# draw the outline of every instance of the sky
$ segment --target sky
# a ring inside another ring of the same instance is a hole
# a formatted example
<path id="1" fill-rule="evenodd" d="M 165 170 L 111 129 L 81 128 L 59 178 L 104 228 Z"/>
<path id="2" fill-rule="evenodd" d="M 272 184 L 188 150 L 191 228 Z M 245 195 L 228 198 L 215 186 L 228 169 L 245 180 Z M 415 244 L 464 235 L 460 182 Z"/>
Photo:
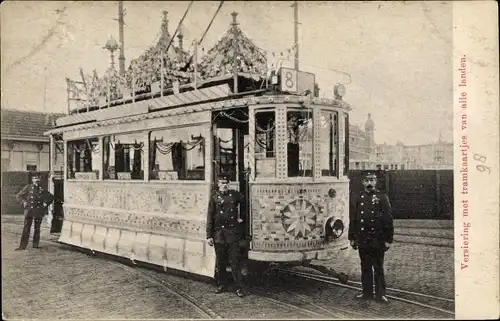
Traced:
<path id="1" fill-rule="evenodd" d="M 299 50 L 301 70 L 314 73 L 321 89 L 321 96 L 332 97 L 335 83 L 344 83 L 346 88 L 345 100 L 352 106 L 350 121 L 363 127 L 369 112 L 375 124 L 375 143 L 395 144 L 398 140 L 407 145 L 427 144 L 439 139 L 452 142 L 453 75 L 452 64 L 452 2 L 427 2 L 316 2 L 299 1 Z M 70 2 L 48 1 L 3 1 L 0 9 L 1 33 L 1 108 L 50 112 L 67 112 L 66 77 L 78 81 L 80 68 L 89 74 L 95 69 L 100 76 L 110 65 L 110 54 L 103 47 L 111 35 L 118 40 L 118 1 L 74 1 Z M 206 51 L 220 39 L 230 26 L 233 11 L 238 12 L 239 27 L 259 47 L 270 52 L 280 52 L 292 47 L 294 40 L 294 12 L 290 1 L 274 2 L 270 1 L 250 2 L 226 1 L 201 45 Z M 158 40 L 163 10 L 168 10 L 170 33 L 174 31 L 190 2 L 150 1 L 123 2 L 126 11 L 124 36 L 126 65 Z M 201 37 L 220 2 L 194 1 L 183 24 L 185 48 Z M 293 61 L 286 61 L 282 66 L 293 66 Z"/>

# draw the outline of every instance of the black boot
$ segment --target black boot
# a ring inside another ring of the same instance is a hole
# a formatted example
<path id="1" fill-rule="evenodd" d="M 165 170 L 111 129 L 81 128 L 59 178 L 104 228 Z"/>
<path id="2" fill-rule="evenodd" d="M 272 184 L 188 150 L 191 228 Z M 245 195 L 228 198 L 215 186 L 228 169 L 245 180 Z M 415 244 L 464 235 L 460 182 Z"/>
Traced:
<path id="1" fill-rule="evenodd" d="M 240 288 L 237 288 L 236 291 L 236 295 L 241 298 L 245 296 L 245 295 L 244 291 Z"/>
<path id="2" fill-rule="evenodd" d="M 225 290 L 225 286 L 223 285 L 219 285 L 216 290 L 215 293 L 220 294 L 218 293 L 223 293 Z"/>

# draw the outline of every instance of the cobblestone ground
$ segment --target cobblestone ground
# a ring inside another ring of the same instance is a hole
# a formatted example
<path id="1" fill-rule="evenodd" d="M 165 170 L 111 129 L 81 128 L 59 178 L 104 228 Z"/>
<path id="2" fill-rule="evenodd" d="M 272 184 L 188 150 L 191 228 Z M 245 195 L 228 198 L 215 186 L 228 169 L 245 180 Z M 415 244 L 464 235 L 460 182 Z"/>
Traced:
<path id="1" fill-rule="evenodd" d="M 102 258 L 92 257 L 73 250 L 67 246 L 42 241 L 42 249 L 33 249 L 29 247 L 24 251 L 14 251 L 19 241 L 21 226 L 14 221 L 2 220 L 2 291 L 3 295 L 2 308 L 5 319 L 173 319 L 207 318 L 206 314 L 201 316 L 193 306 L 161 286 L 142 277 L 132 269 L 121 269 L 118 264 Z M 208 307 L 221 317 L 233 319 L 266 318 L 294 319 L 311 317 L 307 313 L 298 311 L 292 306 L 280 305 L 257 295 L 250 295 L 242 299 L 231 292 L 215 295 L 213 284 L 138 268 L 144 275 L 156 277 L 163 285 L 167 284 L 175 291 L 188 294 L 196 304 Z M 51 238 L 47 230 L 42 230 L 42 240 Z"/>
<path id="2" fill-rule="evenodd" d="M 53 245 L 42 244 L 42 249 L 33 249 L 29 247 L 24 251 L 14 251 L 18 244 L 19 235 L 9 234 L 2 225 L 2 288 L 3 300 L 2 309 L 5 319 L 31 319 L 35 318 L 46 319 L 86 319 L 109 318 L 121 319 L 128 318 L 197 318 L 201 316 L 190 305 L 165 291 L 160 287 L 143 280 L 100 259 L 90 259 L 85 255 L 62 249 Z"/>
<path id="3" fill-rule="evenodd" d="M 12 251 L 18 246 L 21 228 L 18 222 L 2 218 L 2 283 L 3 303 L 2 310 L 6 318 L 93 319 L 144 319 L 159 318 L 168 319 L 205 317 L 189 303 L 168 291 L 162 286 L 141 277 L 138 273 L 121 268 L 107 260 L 72 251 L 69 247 L 45 242 L 41 250 Z M 189 294 L 196 303 L 210 308 L 223 318 L 270 318 L 291 319 L 312 317 L 289 306 L 279 305 L 255 292 L 256 285 L 279 300 L 286 299 L 295 306 L 307 307 L 301 297 L 331 311 L 330 316 L 334 318 L 435 318 L 450 317 L 393 300 L 388 308 L 372 302 L 361 304 L 353 299 L 355 291 L 282 276 L 269 278 L 263 274 L 256 284 L 252 283 L 249 290 L 253 294 L 241 299 L 230 292 L 217 295 L 213 295 L 214 288 L 212 284 L 158 272 L 139 269 L 147 274 L 161 280 L 173 288 Z M 411 284 L 429 284 L 429 292 L 433 291 L 432 282 L 443 282 L 439 280 L 423 280 L 437 273 L 427 273 L 428 265 L 415 270 L 421 279 L 410 281 L 412 273 L 390 272 L 399 267 L 412 268 L 418 252 L 421 258 L 429 252 L 415 246 L 411 254 L 406 244 L 396 244 L 388 258 L 388 284 L 392 287 L 417 289 Z M 352 253 L 343 265 L 352 270 L 343 269 L 352 279 L 356 279 L 359 261 Z M 42 240 L 50 238 L 46 228 L 42 233 Z M 405 258 L 411 258 L 411 263 L 405 262 Z M 435 254 L 434 258 L 443 259 Z M 334 267 L 340 266 L 330 262 Z"/>
<path id="4" fill-rule="evenodd" d="M 385 256 L 385 262 L 386 282 L 388 287 L 428 294 L 447 298 L 454 299 L 454 248 L 429 245 L 402 243 L 395 242 Z M 343 272 L 348 275 L 350 280 L 357 281 L 361 280 L 360 262 L 358 252 L 350 249 L 347 257 L 338 257 L 337 259 L 329 261 L 315 261 L 314 263 L 330 267 L 339 272 Z"/>

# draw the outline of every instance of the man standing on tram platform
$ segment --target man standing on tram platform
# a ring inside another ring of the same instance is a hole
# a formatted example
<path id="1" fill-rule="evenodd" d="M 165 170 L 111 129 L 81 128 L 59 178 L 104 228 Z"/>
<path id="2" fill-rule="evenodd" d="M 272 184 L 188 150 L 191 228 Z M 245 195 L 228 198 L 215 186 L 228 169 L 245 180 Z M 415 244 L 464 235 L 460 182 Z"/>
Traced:
<path id="1" fill-rule="evenodd" d="M 357 299 L 373 299 L 373 282 L 375 279 L 375 290 L 376 300 L 382 303 L 389 303 L 386 294 L 386 288 L 383 265 L 385 252 L 389 249 L 393 239 L 394 230 L 393 225 L 393 220 L 391 214 L 391 206 L 387 195 L 376 188 L 377 177 L 374 171 L 364 171 L 362 174 L 362 184 L 364 188 L 358 196 L 350 200 L 350 219 L 348 236 L 351 246 L 355 249 L 359 249 L 359 254 L 361 262 L 361 272 L 363 292 L 356 296 Z"/>
<path id="2" fill-rule="evenodd" d="M 48 211 L 48 206 L 53 202 L 53 195 L 49 192 L 44 190 L 40 185 L 40 174 L 37 172 L 32 174 L 32 183 L 25 186 L 16 196 L 17 201 L 22 203 L 24 210 L 24 226 L 20 243 L 20 246 L 15 250 L 22 250 L 26 249 L 29 241 L 30 232 L 33 221 L 35 222 L 33 240 L 33 248 L 40 248 L 39 244 L 40 238 L 40 232 L 42 220 Z"/>
<path id="3" fill-rule="evenodd" d="M 244 296 L 244 292 L 243 278 L 241 269 L 240 242 L 245 236 L 245 226 L 243 221 L 238 214 L 238 207 L 244 202 L 244 197 L 239 191 L 228 189 L 229 179 L 225 176 L 218 177 L 218 190 L 210 197 L 206 227 L 207 238 L 209 246 L 214 246 L 216 256 L 215 279 L 217 283 L 217 288 L 216 293 L 221 293 L 225 291 L 227 286 L 229 276 L 226 271 L 228 261 L 231 267 L 232 274 L 236 288 L 236 294 L 240 297 Z"/>

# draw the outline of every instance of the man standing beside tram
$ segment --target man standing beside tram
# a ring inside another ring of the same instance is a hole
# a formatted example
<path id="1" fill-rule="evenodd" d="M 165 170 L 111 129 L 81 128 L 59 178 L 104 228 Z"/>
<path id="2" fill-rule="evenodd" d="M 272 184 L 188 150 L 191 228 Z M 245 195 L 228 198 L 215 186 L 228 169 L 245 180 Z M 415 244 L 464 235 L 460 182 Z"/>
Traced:
<path id="1" fill-rule="evenodd" d="M 37 172 L 32 174 L 32 183 L 27 185 L 16 195 L 16 199 L 23 204 L 24 212 L 24 226 L 20 243 L 20 246 L 15 250 L 26 250 L 29 240 L 30 232 L 33 221 L 34 223 L 33 248 L 40 248 L 39 243 L 40 241 L 41 225 L 43 218 L 48 212 L 48 206 L 53 202 L 53 195 L 49 192 L 43 189 L 40 185 L 40 174 Z"/>
<path id="2" fill-rule="evenodd" d="M 387 195 L 376 188 L 377 177 L 374 171 L 364 171 L 362 174 L 362 184 L 364 188 L 358 196 L 351 198 L 350 205 L 350 220 L 348 238 L 353 249 L 358 249 L 361 262 L 362 293 L 358 294 L 355 298 L 362 299 L 373 299 L 373 284 L 375 279 L 375 290 L 376 300 L 382 303 L 387 303 L 385 278 L 383 265 L 385 252 L 389 249 L 393 239 L 394 230 L 391 212 L 391 206 Z"/>
<path id="3" fill-rule="evenodd" d="M 210 246 L 214 246 L 216 256 L 215 279 L 217 283 L 217 288 L 216 293 L 221 293 L 225 291 L 230 277 L 226 271 L 227 264 L 230 263 L 232 274 L 236 288 L 236 293 L 239 298 L 244 296 L 244 289 L 242 271 L 240 242 L 245 239 L 245 225 L 241 217 L 246 217 L 243 215 L 238 215 L 238 205 L 243 212 L 244 195 L 238 191 L 229 189 L 229 177 L 222 175 L 218 177 L 217 185 L 218 189 L 212 195 L 210 199 L 207 217 L 206 230 L 207 239 Z"/>

